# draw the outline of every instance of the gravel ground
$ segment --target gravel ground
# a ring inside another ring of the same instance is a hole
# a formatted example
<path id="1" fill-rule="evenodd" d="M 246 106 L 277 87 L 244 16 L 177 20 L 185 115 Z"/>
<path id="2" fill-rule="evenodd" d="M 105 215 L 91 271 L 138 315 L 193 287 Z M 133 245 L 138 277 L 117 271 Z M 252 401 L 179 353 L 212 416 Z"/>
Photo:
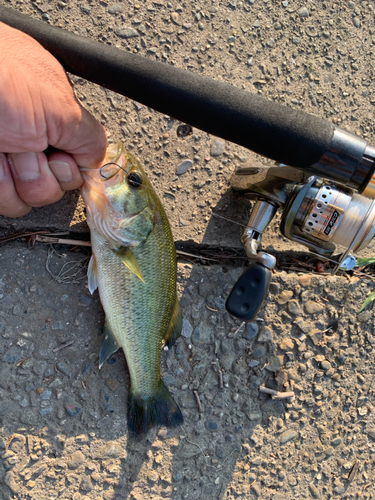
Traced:
<path id="1" fill-rule="evenodd" d="M 357 308 L 373 287 L 372 280 L 279 272 L 274 275 L 269 296 L 256 321 L 241 330 L 224 309 L 224 298 L 243 269 L 217 266 L 199 266 L 181 261 L 178 266 L 178 289 L 184 316 L 183 334 L 171 351 L 162 353 L 162 376 L 183 411 L 185 422 L 178 430 L 156 429 L 140 442 L 128 439 L 126 429 L 126 400 L 129 380 L 122 352 L 116 353 L 99 371 L 98 356 L 104 318 L 96 291 L 91 298 L 84 279 L 87 254 L 71 252 L 67 246 L 54 249 L 40 243 L 30 250 L 23 241 L 1 246 L 0 305 L 0 435 L 1 460 L 0 465 L 1 499 L 105 499 L 130 498 L 145 499 L 170 498 L 177 499 L 260 498 L 264 499 L 325 498 L 373 498 L 375 451 L 373 336 L 374 322 L 371 310 L 356 315 Z M 294 397 L 278 400 L 259 392 L 260 385 L 276 390 L 294 391 Z M 348 475 L 357 463 L 358 470 L 350 482 Z M 197 405 L 194 390 L 199 397 L 201 408 Z"/>
<path id="2" fill-rule="evenodd" d="M 66 246 L 53 249 L 37 243 L 32 250 L 22 241 L 0 246 L 0 499 L 115 499 L 126 498 L 217 499 L 374 498 L 374 466 L 375 440 L 373 363 L 374 323 L 371 307 L 358 315 L 358 308 L 373 287 L 373 280 L 362 276 L 330 276 L 298 273 L 279 265 L 272 279 L 270 294 L 255 323 L 239 330 L 224 308 L 224 300 L 242 269 L 229 266 L 199 266 L 180 261 L 178 283 L 184 318 L 183 335 L 171 351 L 162 353 L 162 376 L 184 412 L 185 425 L 172 431 L 155 430 L 140 442 L 128 440 L 126 430 L 126 404 L 128 377 L 123 354 L 118 352 L 98 371 L 98 354 L 104 318 L 97 294 L 90 296 L 85 281 L 86 254 L 73 252 Z M 325 117 L 374 144 L 373 111 L 373 79 L 374 6 L 371 2 L 249 1 L 166 2 L 161 0 L 143 2 L 11 1 L 0 0 L 0 4 L 97 40 L 227 82 L 285 104 Z M 166 209 L 176 241 L 181 244 L 207 244 L 231 249 L 238 246 L 241 227 L 215 215 L 246 225 L 249 203 L 228 190 L 228 181 L 235 167 L 257 155 L 195 129 L 183 138 L 179 122 L 72 75 L 78 97 L 105 125 L 112 141 L 123 139 L 127 147 L 140 157 Z M 0 217 L 0 230 L 47 228 L 76 232 L 87 231 L 83 206 L 76 192 L 52 207 L 37 210 L 16 221 Z M 267 249 L 285 253 L 293 245 L 277 234 L 275 223 L 263 240 Z M 294 397 L 278 400 L 259 392 L 259 386 L 294 392 Z"/>

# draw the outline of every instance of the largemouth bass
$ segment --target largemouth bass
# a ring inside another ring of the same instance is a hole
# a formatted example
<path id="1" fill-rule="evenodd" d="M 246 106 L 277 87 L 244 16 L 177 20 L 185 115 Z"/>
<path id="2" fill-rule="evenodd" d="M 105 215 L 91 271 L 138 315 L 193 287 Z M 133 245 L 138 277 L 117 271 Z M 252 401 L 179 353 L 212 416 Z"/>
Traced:
<path id="1" fill-rule="evenodd" d="M 160 377 L 160 355 L 163 338 L 169 348 L 181 333 L 182 318 L 176 290 L 176 253 L 170 226 L 163 208 L 138 160 L 120 144 L 108 148 L 104 166 L 96 170 L 86 170 L 82 173 L 85 181 L 81 191 L 87 210 L 87 221 L 91 231 L 92 255 L 88 270 L 88 284 L 91 294 L 97 287 L 106 316 L 104 335 L 99 357 L 100 366 L 121 347 L 124 351 L 131 379 L 128 401 L 128 428 L 134 434 L 143 435 L 154 425 L 177 426 L 183 422 L 182 413 Z"/>

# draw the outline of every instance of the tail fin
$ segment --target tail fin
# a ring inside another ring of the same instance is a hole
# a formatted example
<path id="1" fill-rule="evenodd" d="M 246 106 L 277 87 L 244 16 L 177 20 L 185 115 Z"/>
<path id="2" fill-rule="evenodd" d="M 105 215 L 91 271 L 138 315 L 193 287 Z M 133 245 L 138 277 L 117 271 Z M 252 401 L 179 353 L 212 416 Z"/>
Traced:
<path id="1" fill-rule="evenodd" d="M 161 380 L 160 385 L 156 393 L 150 396 L 135 395 L 130 392 L 128 400 L 128 427 L 130 432 L 136 436 L 141 436 L 146 434 L 153 426 L 157 425 L 171 427 L 180 426 L 183 422 L 183 417 L 180 409 L 169 392 Z"/>

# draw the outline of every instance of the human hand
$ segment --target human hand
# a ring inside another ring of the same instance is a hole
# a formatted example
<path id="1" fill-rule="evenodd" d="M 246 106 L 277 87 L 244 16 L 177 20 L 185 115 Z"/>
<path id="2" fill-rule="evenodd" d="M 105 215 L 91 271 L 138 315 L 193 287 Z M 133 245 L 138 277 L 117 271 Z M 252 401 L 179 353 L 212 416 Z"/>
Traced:
<path id="1" fill-rule="evenodd" d="M 27 35 L 0 22 L 0 216 L 18 217 L 26 214 L 34 207 L 44 206 L 58 201 L 63 195 L 65 191 L 79 188 L 84 183 L 78 167 L 94 168 L 99 166 L 104 157 L 107 143 L 105 129 L 80 103 L 76 97 L 66 74 L 59 62 L 37 42 Z M 58 150 L 47 157 L 43 151 L 52 146 Z"/>

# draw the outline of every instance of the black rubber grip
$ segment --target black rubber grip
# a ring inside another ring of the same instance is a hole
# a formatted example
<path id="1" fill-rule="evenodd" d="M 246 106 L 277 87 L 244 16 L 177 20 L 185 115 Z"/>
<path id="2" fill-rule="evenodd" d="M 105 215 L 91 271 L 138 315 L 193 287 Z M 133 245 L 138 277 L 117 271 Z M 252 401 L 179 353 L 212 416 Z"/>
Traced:
<path id="1" fill-rule="evenodd" d="M 7 8 L 0 6 L 0 20 L 28 34 L 37 40 L 58 59 L 67 71 L 119 93 L 207 132 L 243 146 L 262 155 L 295 167 L 304 168 L 318 161 L 327 149 L 333 135 L 334 126 L 329 121 L 276 103 L 228 84 L 134 54 L 77 35 L 34 19 Z"/>
<path id="2" fill-rule="evenodd" d="M 226 302 L 226 309 L 231 315 L 243 321 L 250 321 L 254 319 L 267 295 L 271 278 L 271 271 L 260 263 L 255 263 L 247 268 L 237 281 L 230 294 Z"/>

